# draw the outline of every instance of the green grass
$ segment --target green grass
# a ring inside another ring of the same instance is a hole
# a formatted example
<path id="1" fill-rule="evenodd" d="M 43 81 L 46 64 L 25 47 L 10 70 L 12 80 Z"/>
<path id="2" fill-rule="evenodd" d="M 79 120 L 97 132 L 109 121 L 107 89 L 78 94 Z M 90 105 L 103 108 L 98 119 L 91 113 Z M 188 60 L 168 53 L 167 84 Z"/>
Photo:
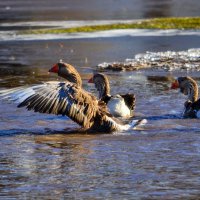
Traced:
<path id="1" fill-rule="evenodd" d="M 106 25 L 99 25 L 87 26 L 71 28 L 48 29 L 42 29 L 26 31 L 25 31 L 21 33 L 28 34 L 56 34 L 67 33 L 88 32 L 103 31 L 107 30 L 122 29 L 169 29 L 200 29 L 200 17 L 185 17 L 181 18 L 158 18 L 147 20 L 142 20 L 138 22 L 132 23 L 122 23 Z"/>

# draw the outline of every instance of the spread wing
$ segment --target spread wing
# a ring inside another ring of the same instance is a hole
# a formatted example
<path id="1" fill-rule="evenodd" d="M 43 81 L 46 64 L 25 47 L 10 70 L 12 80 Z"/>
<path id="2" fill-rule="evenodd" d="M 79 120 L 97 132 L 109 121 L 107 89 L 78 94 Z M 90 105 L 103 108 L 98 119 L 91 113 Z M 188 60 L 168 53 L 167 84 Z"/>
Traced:
<path id="1" fill-rule="evenodd" d="M 74 121 L 85 128 L 89 128 L 93 125 L 95 117 L 100 108 L 100 107 L 96 98 L 76 85 L 68 82 L 63 83 L 57 82 L 46 82 L 46 83 L 26 88 L 22 87 L 1 91 L 0 94 L 1 98 L 2 98 L 14 101 L 18 103 L 18 107 L 25 107 L 29 110 L 34 110 L 35 112 L 52 114 L 61 115 L 66 115 Z"/>
<path id="2" fill-rule="evenodd" d="M 10 100 L 18 103 L 18 107 L 25 107 L 29 110 L 32 110 L 36 112 L 60 115 L 66 115 L 78 124 L 83 127 L 88 129 L 97 131 L 102 132 L 109 132 L 117 130 L 126 130 L 134 126 L 133 124 L 129 125 L 120 125 L 122 124 L 111 116 L 107 111 L 106 105 L 103 101 L 99 101 L 92 95 L 81 88 L 75 84 L 68 82 L 61 83 L 56 81 L 54 82 L 48 82 L 30 87 L 21 87 L 0 91 L 0 99 Z"/>

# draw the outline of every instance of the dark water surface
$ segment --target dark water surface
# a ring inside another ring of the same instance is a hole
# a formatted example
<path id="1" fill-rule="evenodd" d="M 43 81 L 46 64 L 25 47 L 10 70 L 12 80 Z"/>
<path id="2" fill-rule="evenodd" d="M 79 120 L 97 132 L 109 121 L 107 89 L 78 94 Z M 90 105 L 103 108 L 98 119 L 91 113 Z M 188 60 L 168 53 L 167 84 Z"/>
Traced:
<path id="1" fill-rule="evenodd" d="M 19 1 L 13 0 L 0 1 L 0 21 L 4 22 L 23 21 L 34 21 L 63 20 L 100 20 L 107 19 L 105 20 L 118 19 L 137 19 L 154 17 L 185 16 L 199 16 L 200 5 L 198 0 L 164 0 L 160 1 L 156 0 L 103 0 L 100 1 L 88 0 L 81 1 L 83 0 L 59 0 L 55 1 L 51 0 L 39 0 L 33 1 L 21 0 Z"/>
<path id="2" fill-rule="evenodd" d="M 119 93 L 134 92 L 137 98 L 136 111 L 136 118 L 147 118 L 147 124 L 137 130 L 107 135 L 68 134 L 79 127 L 66 117 L 39 114 L 16 108 L 17 106 L 0 101 L 0 199 L 4 200 L 17 199 L 173 199 L 200 199 L 200 126 L 199 119 L 181 119 L 185 97 L 177 91 L 171 91 L 169 87 L 173 76 L 192 75 L 200 85 L 200 71 L 182 71 L 144 70 L 129 72 L 104 72 L 109 76 L 112 88 L 111 93 Z M 56 40 L 30 40 L 10 41 L 8 36 L 8 40 L 0 41 L 0 89 L 13 87 L 27 84 L 31 85 L 51 80 L 58 80 L 57 76 L 46 73 L 50 67 L 61 59 L 76 66 L 82 77 L 85 89 L 95 93 L 94 87 L 87 83 L 97 64 L 104 62 L 123 61 L 127 58 L 133 58 L 136 54 L 148 51 L 181 51 L 193 48 L 199 48 L 200 42 L 199 35 L 190 35 L 154 36 L 131 36 L 103 38 Z M 199 15 L 200 6 L 199 1 L 153 1 L 112 1 L 47 1 L 13 1 L 0 1 L 0 21 L 5 22 L 59 20 L 134 19 L 158 16 L 195 16 Z"/>

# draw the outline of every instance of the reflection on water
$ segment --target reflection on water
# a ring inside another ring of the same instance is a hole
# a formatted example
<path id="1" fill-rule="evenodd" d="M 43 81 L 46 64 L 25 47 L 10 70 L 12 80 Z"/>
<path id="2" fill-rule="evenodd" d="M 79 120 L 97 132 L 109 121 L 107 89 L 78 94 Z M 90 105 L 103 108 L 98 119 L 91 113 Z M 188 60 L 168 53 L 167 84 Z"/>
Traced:
<path id="1" fill-rule="evenodd" d="M 154 199 L 197 198 L 199 195 L 199 190 L 200 182 L 199 178 L 200 173 L 199 169 L 200 159 L 199 155 L 200 149 L 200 139 L 199 134 L 200 128 L 198 119 L 181 119 L 181 112 L 183 108 L 184 97 L 176 91 L 169 90 L 169 86 L 173 77 L 171 74 L 164 74 L 144 75 L 148 72 L 123 72 L 119 73 L 107 72 L 112 86 L 111 93 L 135 92 L 137 99 L 136 118 L 141 118 L 145 117 L 149 122 L 138 131 L 131 131 L 122 134 L 108 135 L 103 135 L 69 134 L 70 130 L 78 129 L 77 125 L 67 118 L 39 114 L 25 111 L 24 109 L 18 109 L 13 106 L 4 104 L 0 105 L 1 114 L 0 119 L 0 139 L 1 145 L 0 158 L 0 174 L 2 178 L 0 181 L 0 193 L 2 198 L 21 198 L 23 193 L 23 198 L 34 198 L 59 199 L 63 198 L 88 199 L 96 197 L 116 199 L 121 198 L 129 199 L 134 198 Z M 89 90 L 94 91 L 93 86 L 88 87 L 85 81 L 84 86 Z M 6 113 L 4 109 L 6 105 Z"/>
<path id="2" fill-rule="evenodd" d="M 136 111 L 136 118 L 147 118 L 147 124 L 140 129 L 113 135 L 96 135 L 80 134 L 78 125 L 65 117 L 28 112 L 24 109 L 18 109 L 13 105 L 0 102 L 0 108 L 0 199 L 198 199 L 200 195 L 200 172 L 199 168 L 200 162 L 200 127 L 198 119 L 181 119 L 181 114 L 185 97 L 178 92 L 169 90 L 169 86 L 174 76 L 191 75 L 200 83 L 200 72 L 185 71 L 169 72 L 154 69 L 128 72 L 118 72 L 104 71 L 109 76 L 112 88 L 110 93 L 135 93 L 137 98 Z M 47 74 L 49 68 L 61 59 L 76 66 L 83 79 L 83 86 L 87 91 L 95 92 L 94 86 L 88 85 L 87 81 L 98 63 L 118 61 L 120 62 L 127 58 L 132 58 L 137 54 L 149 51 L 153 52 L 178 51 L 185 51 L 191 48 L 199 48 L 199 35 L 169 36 L 158 36 L 126 36 L 113 38 L 77 39 L 66 40 L 16 41 L 0 41 L 0 89 L 28 84 L 35 84 L 50 80 L 57 80 L 56 76 Z M 9 0 L 0 2 L 0 21 L 5 22 L 35 21 L 56 20 L 133 19 L 160 16 L 199 16 L 199 1 L 195 0 L 189 1 L 146 1 L 123 1 L 119 0 L 93 1 L 89 0 L 83 1 L 64 0 L 54 1 L 27 1 L 20 1 Z M 12 30 L 21 27 L 8 27 Z"/>
<path id="3" fill-rule="evenodd" d="M 0 158 L 0 174 L 2 178 L 0 182 L 0 198 L 5 199 L 19 198 L 56 199 L 66 198 L 79 199 L 103 198 L 118 199 L 156 199 L 195 198 L 199 196 L 200 176 L 199 166 L 200 162 L 199 152 L 200 140 L 199 134 L 200 128 L 198 119 L 181 119 L 185 97 L 177 91 L 172 91 L 168 89 L 175 75 L 192 75 L 199 82 L 199 74 L 195 72 L 189 73 L 185 71 L 176 73 L 152 70 L 120 72 L 105 71 L 111 81 L 111 93 L 135 93 L 137 99 L 136 110 L 136 118 L 147 118 L 147 124 L 138 130 L 112 135 L 90 135 L 78 133 L 79 126 L 66 117 L 61 117 L 28 112 L 24 109 L 17 109 L 14 105 L 2 103 L 0 105 L 0 141 L 1 145 Z M 129 57 L 135 53 L 143 52 L 153 47 L 151 42 L 154 38 L 125 38 L 115 39 L 76 40 L 62 41 L 57 41 L 10 43 L 8 47 L 4 44 L 5 51 L 1 57 L 2 61 L 0 79 L 1 87 L 12 87 L 27 84 L 36 84 L 42 81 L 56 80 L 58 76 L 46 74 L 48 70 L 59 58 L 67 58 L 64 60 L 75 65 L 83 78 L 83 86 L 87 91 L 95 92 L 94 86 L 87 83 L 96 63 L 107 60 L 112 61 L 120 57 Z M 174 49 L 179 48 L 173 42 L 174 38 L 169 38 L 167 47 Z M 194 45 L 195 41 L 181 44 L 189 46 Z M 75 134 L 68 134 L 73 130 Z M 7 59 L 13 56 L 16 59 Z M 185 40 L 178 38 L 179 42 Z M 165 39 L 160 38 L 165 44 Z"/>
<path id="4" fill-rule="evenodd" d="M 143 135 L 139 134 L 132 136 L 94 136 L 80 135 L 76 136 L 70 135 L 29 136 L 23 135 L 16 137 L 3 137 L 5 142 L 2 147 L 1 154 L 1 169 L 0 173 L 2 177 L 0 182 L 1 186 L 1 197 L 16 198 L 26 198 L 33 198 L 56 199 L 65 198 L 86 199 L 95 197 L 108 198 L 128 198 L 167 199 L 192 197 L 195 199 L 199 194 L 199 163 L 200 161 L 198 145 L 200 141 L 198 134 L 192 133 L 190 135 L 184 133 L 180 134 L 169 134 Z"/>
<path id="5" fill-rule="evenodd" d="M 163 17 L 171 16 L 172 15 L 171 11 L 171 7 L 173 7 L 174 6 L 172 0 L 162 1 L 152 0 L 150 1 L 143 1 L 145 5 L 146 9 L 146 12 L 144 14 L 144 18 L 148 18 Z M 179 4 L 178 2 L 177 4 Z"/>

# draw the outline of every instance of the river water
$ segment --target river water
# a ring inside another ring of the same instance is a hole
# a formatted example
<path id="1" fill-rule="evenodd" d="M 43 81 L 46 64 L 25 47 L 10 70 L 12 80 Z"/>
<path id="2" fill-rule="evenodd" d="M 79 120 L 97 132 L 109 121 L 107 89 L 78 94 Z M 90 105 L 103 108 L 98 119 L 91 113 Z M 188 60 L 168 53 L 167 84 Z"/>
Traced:
<path id="1" fill-rule="evenodd" d="M 200 73 L 198 69 L 184 70 L 149 69 L 136 71 L 104 71 L 109 76 L 112 88 L 111 94 L 131 92 L 135 93 L 137 99 L 136 110 L 136 118 L 147 118 L 147 123 L 139 129 L 121 133 L 94 135 L 69 133 L 79 128 L 76 124 L 66 117 L 47 115 L 29 112 L 24 109 L 17 109 L 15 105 L 4 102 L 0 102 L 0 199 L 132 199 L 198 199 L 200 195 L 200 125 L 198 119 L 181 119 L 185 97 L 177 91 L 169 90 L 173 77 L 191 75 L 200 85 Z M 83 81 L 83 87 L 87 90 L 95 93 L 94 86 L 86 83 L 99 63 L 117 61 L 122 62 L 127 58 L 131 59 L 137 54 L 147 52 L 186 51 L 193 48 L 199 48 L 200 42 L 199 31 L 164 32 L 142 31 L 107 33 L 56 36 L 30 36 L 16 35 L 18 30 L 33 28 L 40 26 L 55 26 L 55 21 L 59 26 L 69 26 L 91 23 L 111 23 L 107 20 L 129 20 L 160 16 L 198 16 L 200 8 L 199 1 L 143 1 L 90 1 L 49 1 L 48 6 L 46 1 L 0 1 L 0 19 L 2 23 L 0 27 L 0 89 L 20 86 L 26 84 L 30 85 L 52 80 L 60 80 L 57 76 L 47 73 L 49 68 L 61 59 L 75 66 L 81 74 Z M 71 20 L 66 25 L 63 20 Z"/>

